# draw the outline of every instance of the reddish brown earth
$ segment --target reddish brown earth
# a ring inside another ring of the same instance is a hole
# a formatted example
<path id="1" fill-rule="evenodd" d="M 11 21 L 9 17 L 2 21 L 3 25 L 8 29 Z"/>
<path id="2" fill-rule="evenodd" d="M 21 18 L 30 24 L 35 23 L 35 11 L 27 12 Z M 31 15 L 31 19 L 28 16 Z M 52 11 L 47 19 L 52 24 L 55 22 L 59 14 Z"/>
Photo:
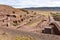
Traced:
<path id="1" fill-rule="evenodd" d="M 19 9 L 15 9 L 16 8 L 10 7 L 10 6 L 0 5 L 0 7 L 1 9 L 0 9 L 0 14 L 1 16 L 0 16 L 0 23 L 1 25 L 0 26 L 4 27 L 4 28 L 11 28 L 11 29 L 16 29 L 16 30 L 31 31 L 35 30 L 35 29 L 40 30 L 41 28 L 38 27 L 36 28 L 35 26 L 37 25 L 38 23 L 41 23 L 41 27 L 42 27 L 42 24 L 45 24 L 46 25 L 48 23 L 48 20 L 47 20 L 48 18 L 43 15 L 41 15 L 41 14 L 31 11 L 20 9 L 20 10 Z M 45 23 L 43 23 L 45 19 Z M 39 29 L 38 28 L 39 28 Z"/>
<path id="2" fill-rule="evenodd" d="M 33 37 L 35 36 L 35 37 L 38 37 L 37 40 L 40 40 L 41 39 L 41 40 L 60 40 L 60 36 L 59 35 L 60 35 L 60 33 L 56 33 L 56 32 L 60 32 L 60 26 L 59 23 L 57 23 L 53 18 L 50 13 L 49 14 L 46 14 L 46 15 L 42 14 L 43 12 L 41 13 L 40 12 L 31 11 L 31 10 L 25 10 L 25 9 L 17 9 L 6 5 L 0 5 L 0 33 L 2 33 L 2 31 L 1 30 L 5 30 L 7 33 L 10 33 L 10 32 L 13 33 L 13 32 L 15 33 L 18 32 L 18 33 L 21 33 L 23 34 L 26 33 L 26 35 L 28 34 L 28 35 L 31 35 L 32 34 Z M 47 31 L 47 34 L 45 33 L 45 30 L 49 30 L 49 31 Z M 55 29 L 58 29 L 58 30 L 55 30 Z M 9 29 L 9 32 L 8 32 Z M 16 32 L 13 31 L 16 31 Z M 21 34 L 18 34 L 21 35 Z M 2 29 L 2 28 L 4 28 Z M 51 32 L 49 33 L 49 32 Z M 36 34 L 36 36 L 35 35 Z M 37 36 L 37 35 L 39 35 Z M 53 29 L 52 29 L 53 28 Z M 21 32 L 22 31 L 22 32 Z M 44 32 L 43 31 L 44 31 Z M 11 34 L 12 35 L 12 34 Z M 39 39 L 38 39 L 39 38 Z"/>

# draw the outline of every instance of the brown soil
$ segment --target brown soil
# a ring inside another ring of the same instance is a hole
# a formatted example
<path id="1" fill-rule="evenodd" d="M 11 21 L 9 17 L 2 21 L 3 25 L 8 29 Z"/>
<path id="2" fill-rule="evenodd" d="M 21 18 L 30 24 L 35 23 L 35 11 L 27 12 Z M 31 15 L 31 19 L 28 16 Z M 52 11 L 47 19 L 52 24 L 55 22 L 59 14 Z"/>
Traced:
<path id="1" fill-rule="evenodd" d="M 59 35 L 60 35 L 60 26 L 59 23 L 56 22 L 56 21 L 53 19 L 52 15 L 50 14 L 51 11 L 46 12 L 46 11 L 31 11 L 31 10 L 26 10 L 26 9 L 17 9 L 10 6 L 7 6 L 7 5 L 0 5 L 0 34 L 1 34 L 1 38 L 2 38 L 2 40 L 4 40 L 5 38 L 4 36 L 6 31 L 8 35 L 8 37 L 6 38 L 6 40 L 13 40 L 11 38 L 13 38 L 15 36 L 11 34 L 20 35 L 22 34 L 23 35 L 24 34 L 24 35 L 31 35 L 32 37 L 36 38 L 36 40 L 60 40 L 60 36 Z M 59 32 L 59 33 L 56 33 L 56 32 Z M 49 30 L 47 31 L 47 30 Z M 3 34 L 3 35 L 2 34 Z M 9 38 L 8 37 L 9 37 Z M 8 39 L 7 38 L 8 38 Z"/>

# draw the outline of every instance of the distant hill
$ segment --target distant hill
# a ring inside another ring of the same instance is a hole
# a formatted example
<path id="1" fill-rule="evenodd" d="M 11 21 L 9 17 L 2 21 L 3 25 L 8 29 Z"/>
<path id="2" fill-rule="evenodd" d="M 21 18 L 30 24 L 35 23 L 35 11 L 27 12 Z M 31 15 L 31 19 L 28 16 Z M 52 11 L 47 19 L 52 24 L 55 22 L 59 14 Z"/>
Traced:
<path id="1" fill-rule="evenodd" d="M 49 10 L 56 11 L 60 11 L 60 7 L 38 7 L 36 8 L 32 7 L 30 8 L 26 8 L 24 9 L 33 10 Z"/>

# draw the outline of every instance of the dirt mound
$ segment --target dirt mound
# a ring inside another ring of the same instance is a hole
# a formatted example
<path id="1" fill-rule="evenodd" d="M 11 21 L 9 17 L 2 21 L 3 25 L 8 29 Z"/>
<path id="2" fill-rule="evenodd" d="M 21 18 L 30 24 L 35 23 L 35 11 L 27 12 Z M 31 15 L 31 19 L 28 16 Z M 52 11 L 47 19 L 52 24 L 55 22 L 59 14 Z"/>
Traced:
<path id="1" fill-rule="evenodd" d="M 23 9 L 18 9 L 5 5 L 0 5 L 0 16 L 1 14 L 0 19 L 0 25 L 1 23 L 0 27 L 3 26 L 1 27 L 14 29 L 26 31 L 31 31 L 36 29 L 36 26 L 38 23 L 41 23 L 45 20 L 46 21 L 45 24 L 49 23 L 48 22 L 48 17 L 46 17 L 46 16 L 39 13 L 33 12 L 35 11 L 30 11 Z M 38 26 L 37 30 L 39 28 L 39 27 Z M 41 29 L 39 29 L 39 30 L 40 30 Z"/>
<path id="2" fill-rule="evenodd" d="M 46 37 L 46 40 L 47 40 L 47 38 L 49 36 L 50 39 L 48 39 L 48 40 L 53 40 L 53 39 L 51 39 L 52 37 L 54 38 L 54 40 L 56 40 L 56 38 L 59 40 L 59 38 L 58 38 L 59 36 L 55 36 L 55 37 L 53 37 L 56 34 L 56 35 L 60 35 L 60 31 L 58 30 L 60 26 L 59 25 L 58 26 L 56 26 L 57 24 L 54 24 L 55 21 L 54 21 L 53 17 L 50 15 L 50 13 L 44 11 L 44 12 L 36 12 L 36 11 L 26 10 L 26 9 L 17 9 L 17 8 L 14 8 L 10 6 L 7 6 L 7 5 L 0 5 L 0 28 L 8 29 L 9 30 L 10 29 L 10 30 L 14 30 L 19 32 L 19 31 L 24 31 L 24 34 L 25 32 L 31 32 L 31 33 L 35 33 L 40 36 L 39 37 L 43 37 L 39 39 L 45 40 Z M 53 36 L 47 35 L 46 34 L 55 34 Z M 44 13 L 46 13 L 45 15 Z M 59 33 L 57 33 L 58 31 Z M 43 35 L 42 33 L 44 33 Z M 28 34 L 28 33 L 25 33 Z M 1 30 L 1 29 L 0 29 Z M 55 29 L 56 29 L 56 30 Z M 13 33 L 13 32 L 12 32 Z M 20 32 L 21 33 L 21 32 Z M 40 34 L 41 34 L 41 35 Z"/>

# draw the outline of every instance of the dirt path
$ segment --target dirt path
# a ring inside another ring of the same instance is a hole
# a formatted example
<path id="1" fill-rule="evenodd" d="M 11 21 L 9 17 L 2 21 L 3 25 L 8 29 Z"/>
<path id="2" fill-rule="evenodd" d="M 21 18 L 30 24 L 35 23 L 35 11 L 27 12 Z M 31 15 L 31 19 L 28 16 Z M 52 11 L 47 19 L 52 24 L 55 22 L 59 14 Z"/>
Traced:
<path id="1" fill-rule="evenodd" d="M 60 40 L 60 36 L 56 35 L 45 34 L 39 33 L 41 34 L 38 34 L 26 32 L 15 30 L 4 28 L 0 28 L 0 34 L 4 32 L 5 32 L 11 35 L 12 36 L 19 35 L 26 36 L 30 36 L 38 40 Z"/>

